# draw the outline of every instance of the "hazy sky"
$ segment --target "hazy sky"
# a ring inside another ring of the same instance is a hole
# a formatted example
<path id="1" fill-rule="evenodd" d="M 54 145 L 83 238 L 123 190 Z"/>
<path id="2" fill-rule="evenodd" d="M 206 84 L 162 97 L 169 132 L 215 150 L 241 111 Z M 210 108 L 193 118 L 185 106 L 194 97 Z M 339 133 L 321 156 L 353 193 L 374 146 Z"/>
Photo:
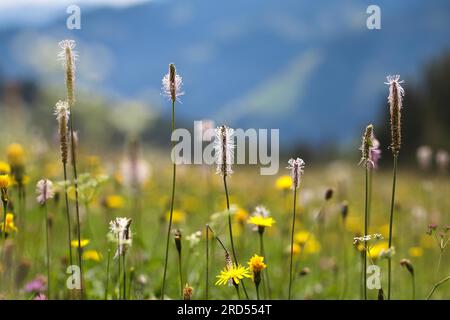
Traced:
<path id="1" fill-rule="evenodd" d="M 107 5 L 114 6 L 126 6 L 149 1 L 150 0 L 16 0 L 12 1 L 0 1 L 0 10 L 9 9 L 22 8 L 25 6 L 42 7 L 63 6 L 73 4 Z"/>

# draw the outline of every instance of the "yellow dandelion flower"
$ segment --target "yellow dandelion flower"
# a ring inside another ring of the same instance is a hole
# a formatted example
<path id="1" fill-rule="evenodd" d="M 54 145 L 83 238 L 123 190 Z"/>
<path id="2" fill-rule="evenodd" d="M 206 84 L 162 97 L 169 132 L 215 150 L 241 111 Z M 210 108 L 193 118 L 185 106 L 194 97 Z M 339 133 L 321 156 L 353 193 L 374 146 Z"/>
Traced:
<path id="1" fill-rule="evenodd" d="M 215 284 L 216 285 L 225 285 L 231 283 L 238 285 L 242 279 L 247 278 L 251 278 L 251 274 L 250 273 L 249 268 L 234 264 L 233 265 L 232 267 L 226 267 L 222 270 L 218 276 L 216 276 L 218 279 Z"/>
<path id="2" fill-rule="evenodd" d="M 110 195 L 106 197 L 105 202 L 105 206 L 110 209 L 119 209 L 123 208 L 125 204 L 125 200 L 122 196 L 118 195 Z"/>
<path id="3" fill-rule="evenodd" d="M 361 234 L 363 231 L 364 224 L 361 218 L 356 216 L 348 216 L 346 220 L 345 226 L 348 231 L 354 234 Z"/>
<path id="4" fill-rule="evenodd" d="M 291 176 L 287 175 L 283 175 L 276 180 L 276 188 L 280 190 L 287 190 L 291 189 L 292 185 L 292 180 Z"/>
<path id="5" fill-rule="evenodd" d="M 16 166 L 23 165 L 25 156 L 25 153 L 23 148 L 20 144 L 14 143 L 10 144 L 7 148 L 7 155 L 8 161 L 11 165 Z"/>
<path id="6" fill-rule="evenodd" d="M 368 253 L 368 257 L 369 257 L 374 260 L 378 258 L 382 252 L 388 249 L 389 249 L 389 245 L 387 241 L 382 241 L 375 243 L 373 246 L 369 247 Z"/>
<path id="7" fill-rule="evenodd" d="M 306 254 L 315 254 L 321 251 L 321 246 L 319 242 L 313 238 L 311 239 L 309 239 L 304 246 L 305 255 Z"/>
<path id="8" fill-rule="evenodd" d="M 265 217 L 257 215 L 250 217 L 250 219 L 248 221 L 249 224 L 252 224 L 259 227 L 272 227 L 272 226 L 275 222 L 275 220 L 271 217 Z"/>
<path id="9" fill-rule="evenodd" d="M 175 223 L 175 224 L 184 222 L 186 218 L 186 215 L 184 211 L 178 210 L 173 210 L 172 222 Z M 166 214 L 166 220 L 169 221 L 170 217 L 170 212 L 169 210 Z"/>
<path id="10" fill-rule="evenodd" d="M 9 175 L 5 174 L 1 174 L 3 175 L 0 175 L 0 189 L 7 189 L 11 183 L 11 179 L 10 179 Z"/>
<path id="11" fill-rule="evenodd" d="M 10 213 L 7 213 L 6 216 L 6 225 L 3 221 L 0 225 L 0 231 L 3 232 L 3 229 L 7 235 L 8 234 L 15 232 L 18 232 L 18 228 L 15 226 L 14 221 L 14 214 Z"/>
<path id="12" fill-rule="evenodd" d="M 85 260 L 89 260 L 93 261 L 98 262 L 102 259 L 102 256 L 98 251 L 94 250 L 87 250 L 82 253 L 82 259 Z"/>
<path id="13" fill-rule="evenodd" d="M 0 162 L 0 175 L 2 175 L 9 174 L 11 171 L 10 165 L 8 163 L 1 161 Z"/>
<path id="14" fill-rule="evenodd" d="M 301 250 L 301 246 L 299 244 L 295 243 L 294 243 L 292 247 L 293 255 L 295 256 L 299 254 L 300 254 Z M 288 246 L 286 249 L 286 253 L 290 254 L 291 250 L 291 246 Z"/>
<path id="15" fill-rule="evenodd" d="M 90 242 L 90 240 L 88 239 L 81 239 L 80 242 L 80 247 L 83 248 L 89 244 Z M 71 242 L 71 246 L 77 248 L 78 248 L 78 240 L 72 240 Z"/>
<path id="16" fill-rule="evenodd" d="M 248 217 L 248 212 L 245 210 L 241 208 L 238 208 L 234 215 L 234 217 L 235 221 L 239 223 L 239 224 L 243 224 L 247 221 Z"/>
<path id="17" fill-rule="evenodd" d="M 434 247 L 435 243 L 433 237 L 425 234 L 421 236 L 420 242 L 420 246 L 423 248 L 430 249 Z"/>
<path id="18" fill-rule="evenodd" d="M 408 251 L 409 255 L 412 257 L 417 258 L 422 256 L 423 254 L 423 249 L 420 247 L 414 246 L 416 247 L 411 247 Z"/>
<path id="19" fill-rule="evenodd" d="M 310 232 L 306 231 L 298 231 L 294 236 L 294 238 L 295 242 L 301 245 L 303 245 L 309 240 L 313 239 L 315 237 Z"/>
<path id="20" fill-rule="evenodd" d="M 248 263 L 250 269 L 253 273 L 257 273 L 260 272 L 266 268 L 268 266 L 263 262 L 264 258 L 265 257 L 259 256 L 256 253 L 255 255 L 251 257 Z"/>

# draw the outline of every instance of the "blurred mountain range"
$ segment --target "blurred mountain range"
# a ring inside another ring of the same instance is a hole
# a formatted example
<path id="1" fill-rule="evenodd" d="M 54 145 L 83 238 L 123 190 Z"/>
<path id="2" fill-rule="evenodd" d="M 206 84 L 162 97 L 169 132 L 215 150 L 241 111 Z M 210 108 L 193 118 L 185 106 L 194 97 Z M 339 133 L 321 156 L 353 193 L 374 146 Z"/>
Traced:
<path id="1" fill-rule="evenodd" d="M 345 143 L 359 136 L 366 124 L 376 120 L 386 105 L 387 88 L 384 84 L 385 76 L 393 73 L 402 75 L 407 84 L 414 83 L 426 63 L 450 48 L 450 2 L 446 0 L 423 1 L 419 0 L 377 1 L 381 9 L 381 30 L 368 30 L 366 26 L 366 8 L 372 2 L 361 0 L 325 1 L 277 0 L 213 1 L 191 0 L 187 1 L 154 1 L 124 8 L 103 7 L 82 11 L 82 30 L 67 30 L 65 21 L 67 14 L 63 11 L 56 17 L 36 25 L 4 26 L 0 30 L 0 79 L 33 79 L 42 85 L 61 83 L 63 75 L 56 59 L 57 43 L 59 39 L 72 38 L 77 40 L 79 53 L 78 83 L 81 88 L 116 99 L 144 100 L 154 110 L 169 112 L 169 105 L 159 94 L 160 82 L 169 62 L 174 62 L 183 78 L 185 94 L 177 114 L 186 119 L 210 119 L 236 127 L 279 128 L 282 143 Z"/>

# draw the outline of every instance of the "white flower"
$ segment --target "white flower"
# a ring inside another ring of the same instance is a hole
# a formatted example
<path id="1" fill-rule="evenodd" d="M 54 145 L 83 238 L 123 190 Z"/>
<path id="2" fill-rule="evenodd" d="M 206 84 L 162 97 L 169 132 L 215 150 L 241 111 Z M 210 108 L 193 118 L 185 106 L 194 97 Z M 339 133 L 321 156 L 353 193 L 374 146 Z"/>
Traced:
<path id="1" fill-rule="evenodd" d="M 304 172 L 304 170 L 305 162 L 301 159 L 299 158 L 295 159 L 291 158 L 288 162 L 289 166 L 288 165 L 287 169 L 291 169 L 292 187 L 293 191 L 294 190 L 300 187 L 301 177 Z"/>
<path id="2" fill-rule="evenodd" d="M 190 248 L 192 248 L 194 247 L 200 242 L 202 233 L 200 232 L 202 231 L 197 231 L 193 233 L 187 236 L 186 235 L 186 240 L 189 242 L 190 246 Z"/>
<path id="3" fill-rule="evenodd" d="M 64 67 L 66 67 L 68 63 L 68 59 L 72 60 L 70 61 L 74 69 L 75 67 L 75 63 L 78 59 L 78 54 L 77 52 L 73 50 L 76 46 L 76 42 L 73 40 L 63 40 L 59 42 L 59 46 L 61 49 L 57 56 L 60 61 L 62 62 Z M 66 54 L 70 51 L 70 55 Z"/>
<path id="4" fill-rule="evenodd" d="M 220 174 L 223 176 L 231 175 L 233 173 L 232 168 L 232 164 L 234 160 L 234 147 L 235 147 L 232 136 L 233 136 L 234 130 L 223 125 L 215 129 L 215 138 L 214 142 L 215 158 L 216 166 L 217 164 L 216 174 Z"/>
<path id="5" fill-rule="evenodd" d="M 47 200 L 52 198 L 54 197 L 54 193 L 53 184 L 50 180 L 46 179 L 39 180 L 36 186 L 36 192 L 38 195 L 36 199 L 39 204 L 44 205 Z"/>
<path id="6" fill-rule="evenodd" d="M 447 151 L 441 149 L 437 151 L 436 156 L 436 162 L 439 169 L 442 173 L 446 173 L 448 169 L 449 163 L 449 155 Z"/>
<path id="7" fill-rule="evenodd" d="M 372 235 L 367 235 L 360 237 L 354 237 L 354 239 L 353 244 L 357 244 L 361 242 L 368 242 L 372 240 L 379 240 L 383 239 L 383 236 L 381 234 L 377 233 L 376 233 Z"/>
<path id="8" fill-rule="evenodd" d="M 432 155 L 433 151 L 432 151 L 431 147 L 424 145 L 425 146 L 420 146 L 417 150 L 416 154 L 417 160 L 421 169 L 426 170 L 430 168 L 431 167 Z"/>
<path id="9" fill-rule="evenodd" d="M 146 183 L 150 175 L 150 168 L 148 164 L 145 160 L 141 159 L 134 160 L 132 159 L 124 159 L 120 165 L 120 171 L 122 175 L 124 185 L 131 187 L 141 186 Z"/>
<path id="10" fill-rule="evenodd" d="M 269 217 L 270 213 L 269 213 L 268 209 L 261 205 L 256 207 L 254 212 L 253 213 L 254 216 L 260 216 L 265 218 Z"/>
<path id="11" fill-rule="evenodd" d="M 183 84 L 181 75 L 176 74 L 175 66 L 173 64 L 169 64 L 169 72 L 163 77 L 162 82 L 162 94 L 170 99 L 175 102 L 176 101 L 180 102 L 179 97 L 185 94 L 184 93 L 184 92 L 180 90 Z"/>
<path id="12" fill-rule="evenodd" d="M 391 247 L 387 249 L 382 249 L 379 254 L 379 258 L 382 259 L 391 259 L 395 254 L 395 247 Z"/>
<path id="13" fill-rule="evenodd" d="M 131 231 L 131 227 L 130 227 L 132 220 L 128 218 L 116 218 L 110 222 L 110 231 L 114 236 L 117 241 L 117 249 L 114 258 L 116 258 L 121 255 L 123 256 L 126 254 L 127 250 L 132 244 Z"/>

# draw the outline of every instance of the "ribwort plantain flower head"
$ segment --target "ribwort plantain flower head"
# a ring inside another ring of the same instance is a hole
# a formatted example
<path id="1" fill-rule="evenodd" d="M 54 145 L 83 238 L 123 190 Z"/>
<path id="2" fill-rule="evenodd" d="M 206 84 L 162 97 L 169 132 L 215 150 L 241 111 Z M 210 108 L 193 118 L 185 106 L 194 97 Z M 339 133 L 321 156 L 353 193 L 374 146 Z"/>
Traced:
<path id="1" fill-rule="evenodd" d="M 301 179 L 302 174 L 303 176 L 304 171 L 305 163 L 302 159 L 298 158 L 295 159 L 291 158 L 288 162 L 289 166 L 286 168 L 291 170 L 292 186 L 291 188 L 294 190 L 299 188 L 300 187 Z"/>
<path id="2" fill-rule="evenodd" d="M 391 149 L 394 155 L 398 155 L 401 145 L 401 111 L 403 104 L 403 97 L 405 92 L 401 85 L 404 81 L 400 81 L 400 75 L 391 75 L 387 77 L 387 81 L 385 84 L 389 85 L 389 92 L 388 101 L 390 105 L 390 115 L 391 137 Z"/>
<path id="3" fill-rule="evenodd" d="M 215 139 L 214 143 L 215 157 L 216 166 L 217 164 L 216 174 L 220 174 L 223 176 L 231 175 L 233 173 L 232 168 L 232 164 L 234 160 L 234 147 L 233 136 L 234 130 L 224 125 L 223 125 L 215 129 Z"/>
<path id="4" fill-rule="evenodd" d="M 114 219 L 114 220 L 110 222 L 110 231 L 113 235 L 117 241 L 117 249 L 114 258 L 121 256 L 125 256 L 128 249 L 132 244 L 131 229 L 131 225 L 132 219 L 119 217 Z"/>
<path id="5" fill-rule="evenodd" d="M 169 72 L 163 77 L 162 82 L 162 94 L 167 97 L 171 99 L 174 104 L 176 101 L 180 102 L 179 97 L 183 95 L 182 87 L 183 83 L 182 81 L 182 77 L 176 73 L 175 65 L 172 62 L 169 66 Z"/>
<path id="6" fill-rule="evenodd" d="M 369 124 L 366 128 L 364 134 L 362 138 L 362 144 L 360 148 L 362 154 L 360 164 L 364 164 L 364 166 L 371 168 L 375 168 L 377 164 L 374 160 L 378 161 L 380 155 L 379 152 L 379 141 L 374 138 L 374 134 L 373 125 Z"/>
<path id="7" fill-rule="evenodd" d="M 67 101 L 70 107 L 74 106 L 75 100 L 74 89 L 75 75 L 75 71 L 76 67 L 75 62 L 78 58 L 78 54 L 74 49 L 76 46 L 76 42 L 73 40 L 63 40 L 59 42 L 59 46 L 62 50 L 57 54 L 58 60 L 62 61 L 65 70 L 65 74 L 67 91 Z"/>
<path id="8" fill-rule="evenodd" d="M 46 179 L 42 179 L 37 183 L 36 187 L 37 199 L 36 197 L 37 202 L 41 205 L 45 204 L 49 199 L 53 198 L 55 194 L 53 186 L 53 184 L 50 180 Z"/>
<path id="9" fill-rule="evenodd" d="M 69 104 L 65 101 L 58 101 L 55 106 L 54 110 L 54 114 L 58 122 L 58 127 L 60 142 L 60 147 L 61 159 L 64 164 L 67 163 L 68 155 L 68 122 L 70 115 L 70 108 Z"/>

